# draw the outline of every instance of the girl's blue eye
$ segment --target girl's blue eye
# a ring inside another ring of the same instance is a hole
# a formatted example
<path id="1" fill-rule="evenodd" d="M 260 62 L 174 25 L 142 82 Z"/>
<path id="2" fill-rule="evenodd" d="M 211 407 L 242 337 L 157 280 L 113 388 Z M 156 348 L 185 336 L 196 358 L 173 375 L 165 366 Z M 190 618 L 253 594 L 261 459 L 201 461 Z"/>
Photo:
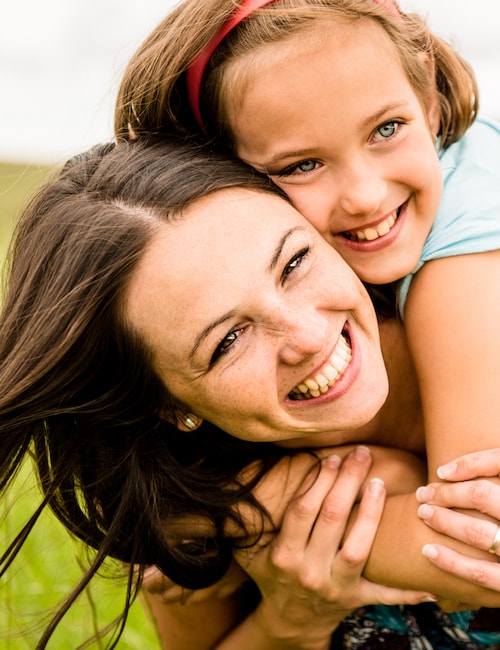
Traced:
<path id="1" fill-rule="evenodd" d="M 389 138 L 393 136 L 397 130 L 399 123 L 395 121 L 390 121 L 378 128 L 377 132 L 381 137 L 385 139 Z"/>
<path id="2" fill-rule="evenodd" d="M 278 173 L 274 174 L 270 174 L 271 176 L 276 175 L 284 177 L 293 176 L 310 173 L 316 170 L 319 165 L 318 161 L 311 159 L 300 162 L 300 163 L 292 165 L 282 170 Z"/>
<path id="3" fill-rule="evenodd" d="M 316 167 L 317 163 L 313 160 L 307 160 L 300 163 L 296 166 L 296 169 L 301 171 L 305 173 L 313 171 Z"/>

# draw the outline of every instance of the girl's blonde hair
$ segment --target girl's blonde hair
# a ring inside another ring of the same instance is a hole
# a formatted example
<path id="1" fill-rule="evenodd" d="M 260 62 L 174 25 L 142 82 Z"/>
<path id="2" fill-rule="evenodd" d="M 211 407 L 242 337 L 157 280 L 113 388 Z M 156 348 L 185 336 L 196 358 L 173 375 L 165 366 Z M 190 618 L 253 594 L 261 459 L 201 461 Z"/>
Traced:
<path id="1" fill-rule="evenodd" d="M 308 28 L 316 21 L 332 21 L 353 22 L 367 19 L 376 21 L 386 32 L 416 93 L 424 103 L 434 89 L 438 92 L 440 104 L 440 134 L 443 148 L 459 140 L 476 117 L 478 106 L 477 84 L 472 69 L 452 47 L 430 31 L 422 17 L 401 12 L 395 1 L 399 16 L 371 0 L 277 0 L 256 11 L 235 27 L 220 43 L 207 65 L 200 91 L 200 105 L 206 129 L 200 130 L 188 102 L 185 78 L 186 70 L 196 56 L 211 40 L 239 4 L 236 0 L 185 0 L 164 19 L 145 41 L 130 61 L 120 86 L 115 115 L 115 129 L 118 137 L 136 137 L 154 134 L 178 134 L 199 139 L 213 137 L 228 145 L 233 145 L 226 113 L 227 99 L 232 90 L 227 73 L 228 66 L 244 55 L 253 52 L 261 46 L 283 41 Z M 246 65 L 243 75 L 258 73 Z"/>

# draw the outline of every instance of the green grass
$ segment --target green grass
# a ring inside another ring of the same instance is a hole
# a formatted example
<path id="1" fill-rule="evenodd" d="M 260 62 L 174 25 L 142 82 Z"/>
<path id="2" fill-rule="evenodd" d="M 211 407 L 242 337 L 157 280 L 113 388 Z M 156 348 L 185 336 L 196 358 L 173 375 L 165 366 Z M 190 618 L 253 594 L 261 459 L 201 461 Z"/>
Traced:
<path id="1" fill-rule="evenodd" d="M 59 522 L 48 511 L 41 518 L 10 569 L 0 582 L 0 647 L 4 650 L 33 650 L 47 617 L 78 581 L 88 560 L 81 544 L 72 539 Z M 62 621 L 48 647 L 55 650 L 73 650 L 116 617 L 122 610 L 125 593 L 125 582 L 121 577 L 120 567 L 111 564 L 95 580 Z M 49 167 L 0 163 L 0 258 L 4 257 L 10 235 L 22 207 L 33 192 L 52 173 Z M 34 480 L 31 465 L 27 462 L 15 483 L 0 504 L 0 552 L 3 550 L 38 504 L 40 496 Z M 133 606 L 125 632 L 117 647 L 123 650 L 157 650 L 160 646 L 154 629 L 137 601 Z M 96 642 L 89 647 L 97 649 L 104 646 Z"/>

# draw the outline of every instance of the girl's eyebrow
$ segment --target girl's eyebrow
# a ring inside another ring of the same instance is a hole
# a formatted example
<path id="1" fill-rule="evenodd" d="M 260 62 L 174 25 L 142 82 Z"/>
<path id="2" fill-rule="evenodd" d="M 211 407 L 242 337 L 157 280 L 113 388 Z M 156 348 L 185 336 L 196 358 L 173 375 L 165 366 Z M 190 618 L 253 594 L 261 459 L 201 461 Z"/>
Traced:
<path id="1" fill-rule="evenodd" d="M 236 315 L 236 310 L 231 310 L 210 323 L 199 333 L 189 354 L 189 360 L 192 361 L 201 344 L 214 329 L 232 318 Z M 299 230 L 303 230 L 303 226 L 295 226 L 287 231 L 281 238 L 274 250 L 269 266 L 269 271 L 273 271 L 277 264 L 281 255 L 286 242 L 295 231 Z"/>
<path id="2" fill-rule="evenodd" d="M 265 172 L 265 168 L 280 163 L 288 158 L 300 158 L 308 156 L 314 154 L 314 149 L 308 148 L 309 149 L 286 151 L 278 154 L 274 156 L 267 161 L 263 162 L 255 163 L 248 161 L 252 166 L 264 168 Z"/>
<path id="3" fill-rule="evenodd" d="M 405 102 L 401 101 L 402 102 L 396 102 L 384 105 L 378 110 L 374 113 L 370 115 L 359 124 L 359 127 L 363 129 L 370 126 L 375 122 L 377 122 L 381 119 L 388 113 L 398 110 L 400 110 L 405 106 Z"/>

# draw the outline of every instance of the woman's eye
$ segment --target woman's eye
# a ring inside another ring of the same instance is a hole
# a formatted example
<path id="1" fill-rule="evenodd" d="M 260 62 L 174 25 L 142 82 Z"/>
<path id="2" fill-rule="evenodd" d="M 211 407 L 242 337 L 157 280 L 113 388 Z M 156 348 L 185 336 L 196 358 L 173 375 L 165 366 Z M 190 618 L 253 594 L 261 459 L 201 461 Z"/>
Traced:
<path id="1" fill-rule="evenodd" d="M 309 252 L 309 247 L 306 247 L 293 256 L 289 262 L 286 265 L 283 271 L 282 276 L 283 279 L 289 275 L 300 266 L 302 262 L 305 258 Z"/>
<path id="2" fill-rule="evenodd" d="M 395 134 L 399 127 L 400 123 L 396 121 L 390 121 L 377 128 L 376 133 L 378 135 L 383 139 L 387 139 L 391 137 Z"/>
<path id="3" fill-rule="evenodd" d="M 226 335 L 218 345 L 212 356 L 211 363 L 215 362 L 220 356 L 226 353 L 229 349 L 236 341 L 243 330 L 239 329 L 230 332 Z"/>

